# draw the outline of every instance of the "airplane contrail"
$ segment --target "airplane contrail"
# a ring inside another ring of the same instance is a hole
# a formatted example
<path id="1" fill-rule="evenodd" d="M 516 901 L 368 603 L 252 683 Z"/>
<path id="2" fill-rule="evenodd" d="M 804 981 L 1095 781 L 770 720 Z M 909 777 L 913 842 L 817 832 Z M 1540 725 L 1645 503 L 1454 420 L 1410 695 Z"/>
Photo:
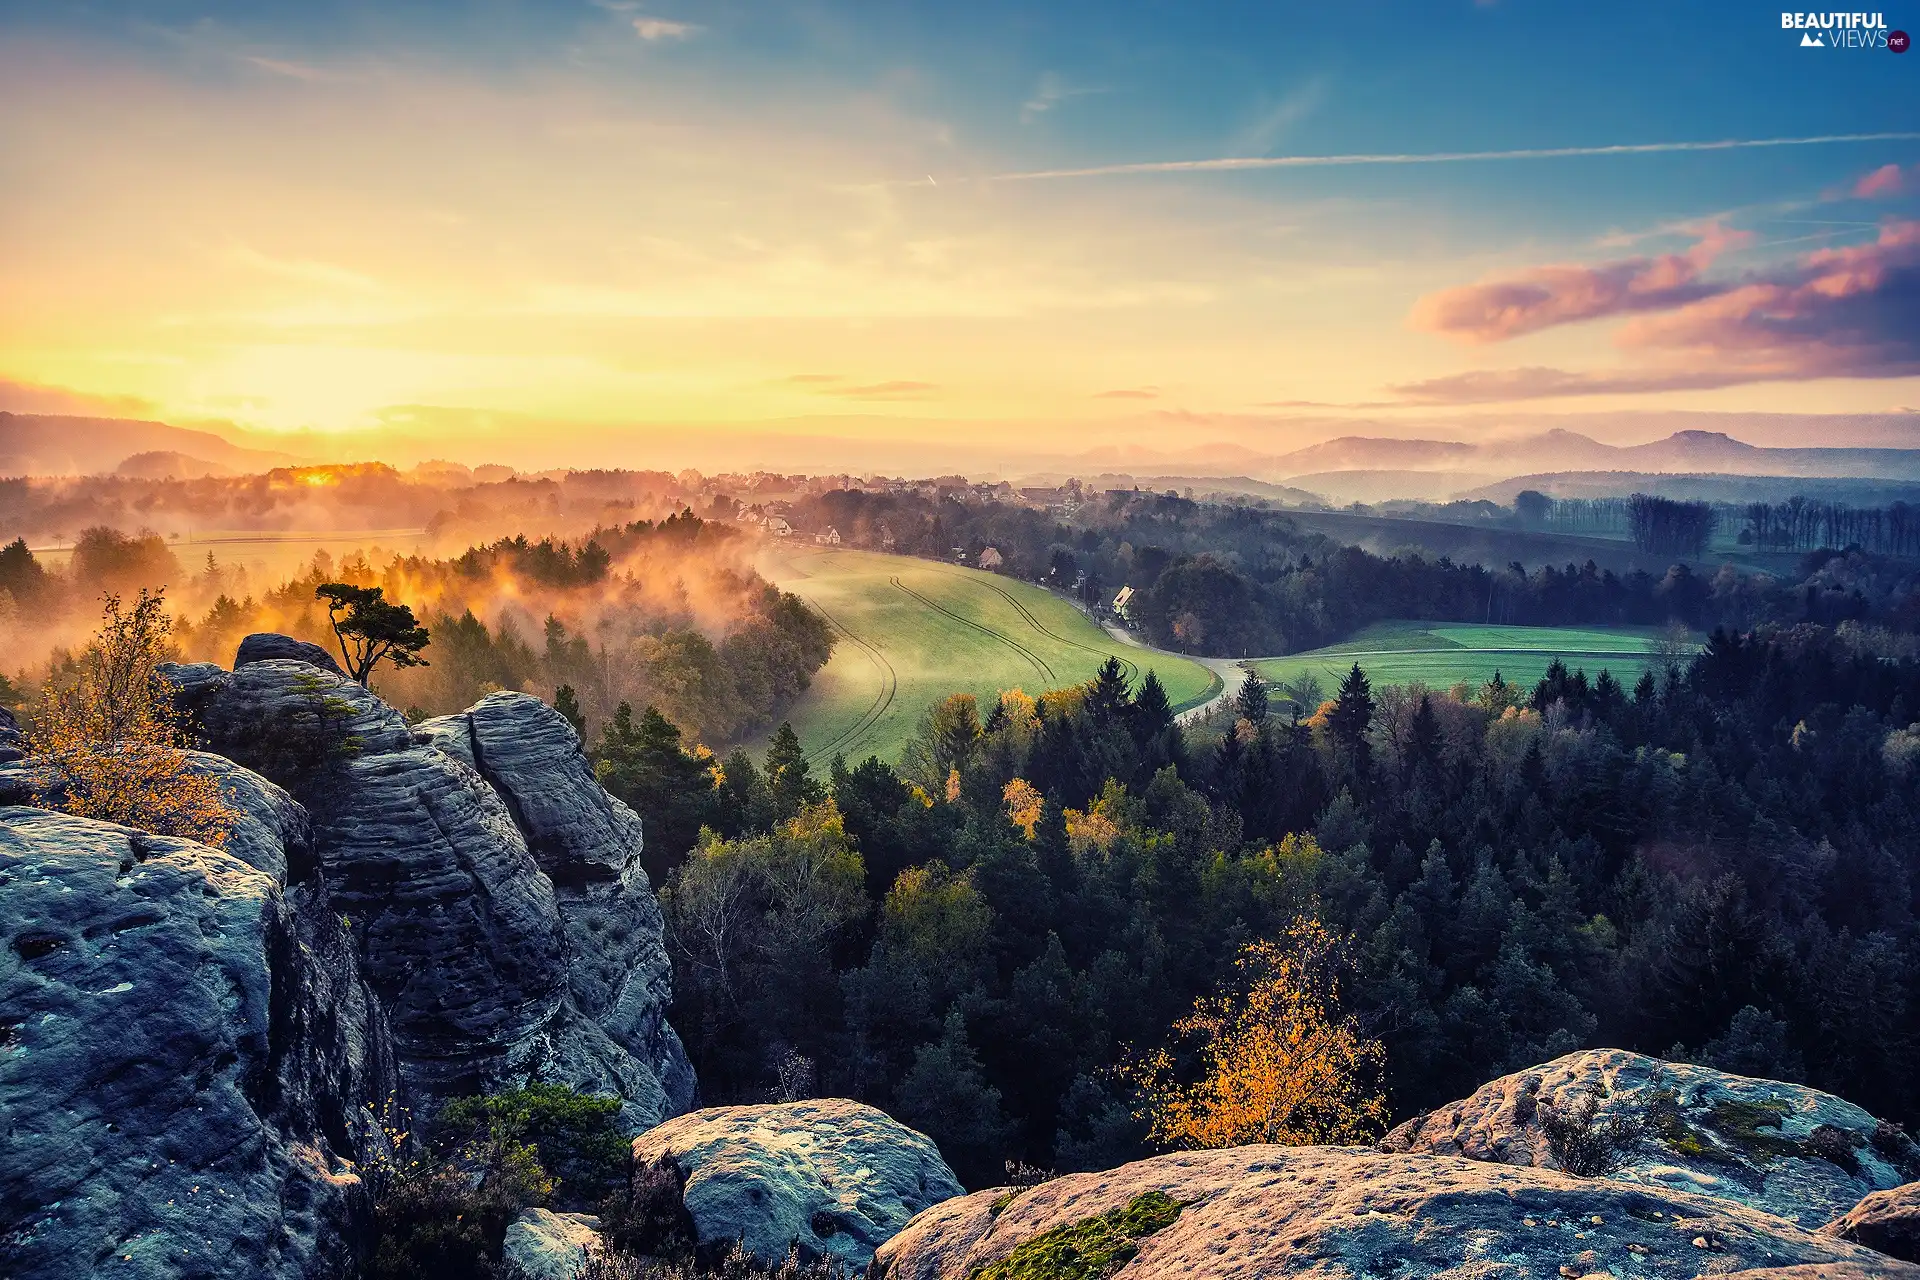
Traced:
<path id="1" fill-rule="evenodd" d="M 1852 143 L 1920 140 L 1920 132 L 1902 131 L 1757 139 L 1735 139 L 1499 150 L 1416 153 L 1373 153 L 1224 158 L 1158 161 L 992 174 L 991 181 L 1029 181 L 1163 173 L 1253 170 L 1282 168 L 1449 163 L 1479 161 L 1520 160 L 1716 151 Z"/>

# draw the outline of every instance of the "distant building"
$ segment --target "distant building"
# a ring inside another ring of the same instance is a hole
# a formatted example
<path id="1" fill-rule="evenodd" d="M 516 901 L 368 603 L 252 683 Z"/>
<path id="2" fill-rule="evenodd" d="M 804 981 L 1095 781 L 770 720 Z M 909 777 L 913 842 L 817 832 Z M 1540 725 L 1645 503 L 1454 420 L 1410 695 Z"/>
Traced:
<path id="1" fill-rule="evenodd" d="M 878 526 L 879 543 L 882 551 L 891 553 L 895 548 L 895 537 L 887 524 L 883 523 Z"/>
<path id="2" fill-rule="evenodd" d="M 792 526 L 784 517 L 772 516 L 766 520 L 765 527 L 770 535 L 783 538 L 792 536 L 793 532 Z"/>
<path id="3" fill-rule="evenodd" d="M 1134 589 L 1130 586 L 1123 586 L 1113 599 L 1112 606 L 1113 611 L 1121 617 L 1131 621 L 1129 607 L 1134 595 Z"/>
<path id="4" fill-rule="evenodd" d="M 966 548 L 957 546 L 951 548 L 952 559 L 957 563 L 965 563 L 967 556 Z"/>
<path id="5" fill-rule="evenodd" d="M 815 535 L 817 544 L 825 545 L 840 545 L 842 540 L 835 527 L 829 526 L 825 531 Z"/>
<path id="6" fill-rule="evenodd" d="M 982 551 L 978 563 L 980 568 L 987 570 L 997 570 L 1001 568 L 1004 562 L 1002 555 L 993 547 L 989 546 Z"/>

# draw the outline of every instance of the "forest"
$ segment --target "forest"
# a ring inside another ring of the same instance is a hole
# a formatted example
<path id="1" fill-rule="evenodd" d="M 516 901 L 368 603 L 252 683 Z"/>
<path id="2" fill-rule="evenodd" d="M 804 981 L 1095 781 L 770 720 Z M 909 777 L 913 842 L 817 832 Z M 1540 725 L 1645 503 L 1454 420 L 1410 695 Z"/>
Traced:
<path id="1" fill-rule="evenodd" d="M 736 529 L 684 513 L 599 528 L 576 539 L 505 537 L 449 558 L 396 554 L 376 564 L 363 553 L 334 557 L 321 550 L 292 578 L 257 590 L 246 571 L 209 555 L 199 567 L 184 566 L 158 534 L 128 535 L 104 526 L 83 530 L 64 572 L 48 571 L 20 539 L 0 550 L 0 627 L 22 667 L 0 692 L 18 706 L 49 672 L 71 664 L 69 633 L 87 631 L 105 592 L 129 596 L 142 587 L 165 587 L 179 657 L 230 665 L 240 638 L 254 631 L 279 631 L 333 648 L 334 636 L 315 589 L 330 580 L 383 588 L 388 598 L 412 607 L 433 637 L 423 666 L 381 670 L 374 686 L 414 719 L 460 710 L 493 690 L 516 688 L 553 700 L 561 687 L 583 730 L 609 719 L 622 701 L 656 702 L 707 741 L 726 742 L 768 726 L 805 688 L 832 651 L 829 628 L 795 597 L 776 590 L 751 568 L 753 544 Z"/>
<path id="2" fill-rule="evenodd" d="M 1310 922 L 1339 943 L 1343 1014 L 1384 1045 L 1385 1095 L 1396 1119 L 1465 1093 L 1486 1078 L 1586 1045 L 1617 1045 L 1826 1088 L 1910 1125 L 1920 1119 L 1911 1061 L 1919 1031 L 1920 666 L 1909 638 L 1866 626 L 1800 624 L 1716 635 L 1699 657 L 1624 688 L 1608 673 L 1553 669 L 1536 688 L 1372 689 L 1359 667 L 1310 717 L 1279 716 L 1257 682 L 1242 688 L 1229 713 L 1189 730 L 1175 725 L 1157 683 L 1131 688 L 1112 664 L 1087 686 L 935 705 L 900 765 L 836 760 L 818 777 L 785 731 L 758 763 L 737 751 L 714 766 L 657 710 L 618 714 L 592 749 L 603 783 L 641 812 L 676 969 L 674 1015 L 711 1104 L 770 1096 L 796 1071 L 829 1093 L 869 1100 L 931 1134 L 970 1185 L 999 1181 L 1006 1161 L 1059 1170 L 1108 1166 L 1141 1153 L 1147 1134 L 1130 1065 L 1161 1049 L 1197 999 L 1230 983 L 1241 947 Z"/>
<path id="3" fill-rule="evenodd" d="M 796 502 L 796 522 L 803 528 L 834 527 L 852 543 L 945 558 L 956 548 L 975 558 L 990 545 L 1002 556 L 1004 573 L 1079 592 L 1088 603 L 1102 603 L 1124 584 L 1135 589 L 1130 615 L 1149 640 L 1163 647 L 1209 655 L 1280 654 L 1310 649 L 1344 638 L 1368 623 L 1390 618 L 1531 625 L 1660 625 L 1676 618 L 1699 630 L 1745 630 L 1764 623 L 1866 621 L 1902 630 L 1920 629 L 1920 563 L 1854 548 L 1809 550 L 1792 572 L 1776 576 L 1723 567 L 1708 576 L 1677 563 L 1664 574 L 1618 573 L 1594 565 L 1464 565 L 1411 548 L 1386 557 L 1309 532 L 1284 513 L 1254 507 L 1197 503 L 1173 493 L 1118 491 L 1089 500 L 1069 515 L 998 502 L 842 491 Z M 1649 499 L 1648 535 L 1668 538 L 1683 525 L 1689 542 L 1700 532 L 1700 512 L 1660 516 L 1663 500 Z"/>

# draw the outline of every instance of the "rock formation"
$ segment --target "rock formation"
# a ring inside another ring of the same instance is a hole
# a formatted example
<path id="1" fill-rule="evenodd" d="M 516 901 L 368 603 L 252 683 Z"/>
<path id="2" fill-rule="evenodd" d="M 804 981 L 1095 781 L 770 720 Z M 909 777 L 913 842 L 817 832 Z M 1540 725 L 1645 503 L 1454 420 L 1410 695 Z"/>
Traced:
<path id="1" fill-rule="evenodd" d="M 1612 1135 L 1611 1151 L 1598 1153 L 1603 1168 L 1581 1169 L 1624 1181 L 1723 1197 L 1815 1228 L 1845 1211 L 1867 1193 L 1897 1185 L 1920 1173 L 1920 1150 L 1899 1130 L 1838 1097 L 1803 1086 L 1731 1075 L 1710 1068 L 1662 1061 L 1620 1050 L 1586 1050 L 1492 1081 L 1472 1095 L 1397 1126 L 1380 1145 L 1387 1151 L 1454 1155 L 1509 1164 L 1562 1167 L 1546 1129 L 1551 1117 L 1586 1119 L 1586 1129 Z"/>
<path id="2" fill-rule="evenodd" d="M 1920 1262 L 1920 1183 L 1911 1183 L 1895 1188 L 1871 1193 L 1844 1214 L 1822 1228 L 1823 1233 L 1867 1246 L 1885 1254 L 1911 1262 Z"/>
<path id="3" fill-rule="evenodd" d="M 502 1262 L 512 1269 L 518 1280 L 575 1280 L 591 1257 L 603 1248 L 600 1219 L 592 1215 L 575 1213 L 557 1213 L 541 1208 L 532 1208 L 521 1213 L 507 1227 L 503 1243 Z"/>
<path id="4" fill-rule="evenodd" d="M 873 1275 L 884 1280 L 1007 1280 L 1024 1275 L 1081 1274 L 1066 1263 L 1104 1249 L 1125 1263 L 1112 1273 L 1119 1280 L 1165 1277 L 1248 1280 L 1254 1277 L 1432 1277 L 1450 1280 L 1555 1280 L 1566 1277 L 1742 1275 L 1797 1280 L 1796 1273 L 1775 1268 L 1808 1267 L 1798 1275 L 1867 1280 L 1920 1277 L 1918 1269 L 1721 1198 L 1443 1156 L 1394 1154 L 1350 1148 L 1253 1146 L 1155 1157 L 1103 1173 L 1068 1175 L 1025 1190 L 989 1190 L 942 1203 L 919 1215 L 876 1253 Z"/>
<path id="5" fill-rule="evenodd" d="M 964 1192 L 931 1140 L 874 1108 L 841 1098 L 790 1103 L 710 1108 L 679 1117 L 638 1137 L 633 1146 L 636 1169 L 670 1157 L 685 1175 L 684 1200 L 703 1248 L 714 1249 L 735 1240 L 765 1264 L 779 1263 L 796 1241 L 805 1257 L 833 1254 L 855 1268 L 865 1266 L 877 1248 L 920 1211 Z"/>
<path id="6" fill-rule="evenodd" d="M 234 663 L 235 670 L 259 661 L 279 659 L 300 661 L 337 675 L 344 676 L 344 672 L 330 652 L 321 646 L 277 633 L 264 632 L 248 634 L 239 644 Z"/>
<path id="7" fill-rule="evenodd" d="M 269 783 L 237 774 L 222 781 L 262 803 L 236 853 L 28 807 L 0 809 L 0 1209 L 0 1273 L 18 1279 L 100 1273 L 155 1278 L 242 1274 L 286 1279 L 335 1274 L 365 1240 L 368 1204 L 353 1168 L 380 1145 L 374 1111 L 397 1086 L 385 1024 L 357 977 L 351 945 L 317 885 L 285 890 L 264 847 L 269 822 L 284 820 L 298 839 L 299 813 Z"/>
<path id="8" fill-rule="evenodd" d="M 337 907 L 351 922 L 363 972 L 388 1009 L 404 1076 L 423 1115 L 451 1096 L 515 1087 L 532 1077 L 623 1100 L 623 1123 L 635 1133 L 690 1106 L 695 1083 L 682 1046 L 663 1018 L 671 987 L 659 910 L 639 861 L 641 834 L 638 819 L 597 785 L 570 724 L 537 700 L 520 694 L 495 694 L 468 712 L 411 728 L 394 709 L 354 682 L 309 661 L 274 656 L 247 662 L 217 679 L 193 684 L 197 722 L 215 751 L 285 786 L 311 813 L 313 855 L 322 868 Z"/>

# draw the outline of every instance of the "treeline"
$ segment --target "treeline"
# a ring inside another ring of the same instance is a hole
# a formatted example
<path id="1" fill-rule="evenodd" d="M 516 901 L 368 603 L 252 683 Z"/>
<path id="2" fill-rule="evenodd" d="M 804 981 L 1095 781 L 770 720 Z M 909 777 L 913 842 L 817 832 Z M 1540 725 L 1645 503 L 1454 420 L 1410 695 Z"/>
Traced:
<path id="1" fill-rule="evenodd" d="M 1901 556 L 1920 556 L 1920 510 L 1900 501 L 1885 507 L 1856 507 L 1843 503 L 1812 500 L 1796 496 L 1780 503 L 1755 502 L 1739 510 L 1744 522 L 1738 541 L 1762 550 L 1803 551 L 1819 547 L 1858 546 L 1868 551 Z"/>
<path id="2" fill-rule="evenodd" d="M 333 648 L 334 634 L 314 590 L 330 580 L 383 588 L 389 599 L 408 604 L 432 634 L 425 667 L 379 671 L 375 681 L 383 696 L 416 718 L 458 710 L 496 689 L 517 689 L 553 699 L 564 685 L 582 726 L 594 731 L 623 702 L 658 703 L 707 742 L 728 742 L 766 728 L 801 694 L 832 651 L 827 622 L 752 571 L 752 545 L 740 532 L 684 513 L 601 528 L 581 538 L 504 538 L 450 558 L 396 555 L 379 565 L 358 554 L 336 559 L 322 551 L 293 578 L 256 592 L 243 572 L 209 559 L 190 572 L 157 534 L 130 536 L 103 527 L 82 532 L 66 573 L 49 572 L 21 540 L 0 550 L 0 629 L 13 627 L 13 641 L 35 633 L 55 664 L 65 661 L 60 618 L 84 626 L 98 613 L 99 595 L 166 587 L 180 657 L 230 664 L 240 639 L 249 632 L 273 629 Z"/>
<path id="3" fill-rule="evenodd" d="M 1710 503 L 1679 501 L 1637 493 L 1628 498 L 1626 504 L 1627 525 L 1630 538 L 1639 550 L 1653 554 L 1667 554 L 1697 558 L 1705 553 L 1718 519 Z"/>
<path id="4" fill-rule="evenodd" d="M 1860 552 L 1810 554 L 1794 575 L 1756 575 L 1725 566 L 1709 577 L 1678 563 L 1663 575 L 1606 571 L 1593 564 L 1540 567 L 1464 565 L 1410 551 L 1385 557 L 1305 531 L 1283 513 L 1248 507 L 1196 503 L 1170 493 L 1117 492 L 1089 502 L 1069 518 L 1006 503 L 845 491 L 797 502 L 794 515 L 802 530 L 833 525 L 849 542 L 942 558 L 958 546 L 974 560 L 989 545 L 1001 552 L 1004 572 L 1080 594 L 1090 604 L 1104 604 L 1123 584 L 1135 587 L 1129 615 L 1155 644 L 1191 652 L 1230 656 L 1294 652 L 1341 640 L 1366 624 L 1390 618 L 1539 625 L 1658 625 L 1677 619 L 1697 629 L 1747 629 L 1760 624 L 1854 619 L 1920 630 L 1920 569 Z"/>
<path id="5" fill-rule="evenodd" d="M 189 478 L 115 476 L 0 478 L 0 526 L 39 542 L 69 542 L 84 528 L 152 529 L 169 539 L 206 530 L 359 530 L 420 528 L 452 538 L 494 537 L 501 531 L 528 527 L 571 531 L 676 510 L 689 496 L 672 475 L 662 472 L 553 472 L 522 476 L 503 466 L 473 468 L 439 461 L 402 471 L 378 462 L 278 468 L 254 475 Z"/>
<path id="6" fill-rule="evenodd" d="M 837 761 L 819 778 L 786 732 L 758 765 L 739 752 L 718 763 L 686 753 L 663 717 L 629 715 L 596 746 L 603 778 L 642 812 L 676 968 L 673 1013 L 712 1104 L 769 1096 L 800 1065 L 823 1092 L 868 1099 L 931 1134 L 973 1185 L 997 1181 L 1005 1159 L 1058 1169 L 1106 1167 L 1142 1151 L 1144 1129 L 1118 1064 L 1161 1043 L 1197 998 L 1227 982 L 1238 949 L 1309 918 L 1346 941 L 1345 1008 L 1386 1045 L 1389 1095 L 1396 1118 L 1463 1094 L 1487 1078 L 1586 1045 L 1618 1045 L 1821 1086 L 1901 1122 L 1920 1122 L 1920 1084 L 1909 1070 L 1920 1027 L 1920 661 L 1878 657 L 1866 631 L 1801 626 L 1743 638 L 1720 632 L 1698 659 L 1625 687 L 1608 675 L 1554 669 L 1536 688 L 1372 689 L 1359 669 L 1307 720 L 1277 715 L 1258 686 L 1243 689 L 1232 712 L 1190 733 L 1175 725 L 1157 684 L 1129 689 L 1115 666 L 1085 686 L 980 705 L 958 695 L 933 708 L 903 766 Z"/>

